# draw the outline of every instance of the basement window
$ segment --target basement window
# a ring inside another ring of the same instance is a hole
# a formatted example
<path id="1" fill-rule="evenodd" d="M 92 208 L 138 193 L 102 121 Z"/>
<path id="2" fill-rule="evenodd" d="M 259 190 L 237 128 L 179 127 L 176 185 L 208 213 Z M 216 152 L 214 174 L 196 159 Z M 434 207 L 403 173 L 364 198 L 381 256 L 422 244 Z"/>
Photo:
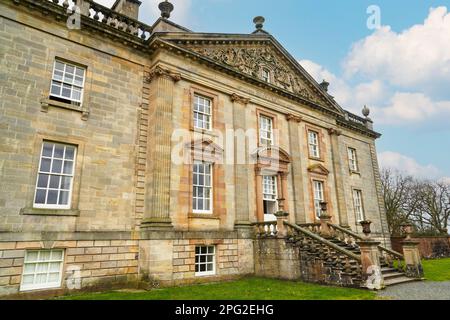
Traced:
<path id="1" fill-rule="evenodd" d="M 26 291 L 44 289 L 57 288 L 61 287 L 64 254 L 64 250 L 31 250 L 26 252 L 23 269 L 22 279 L 20 289 L 22 291 Z"/>
<path id="2" fill-rule="evenodd" d="M 215 275 L 216 271 L 215 264 L 216 256 L 215 251 L 215 246 L 196 246 L 195 251 L 195 276 L 202 276 Z"/>

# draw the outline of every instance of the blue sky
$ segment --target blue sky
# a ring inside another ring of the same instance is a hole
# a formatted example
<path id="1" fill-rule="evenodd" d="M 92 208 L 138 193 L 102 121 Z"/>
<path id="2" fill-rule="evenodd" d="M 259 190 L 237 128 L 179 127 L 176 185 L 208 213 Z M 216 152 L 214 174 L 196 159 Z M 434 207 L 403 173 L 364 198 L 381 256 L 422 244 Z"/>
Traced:
<path id="1" fill-rule="evenodd" d="M 450 179 L 450 75 L 450 1 L 404 0 L 347 0 L 343 1 L 321 0 L 286 0 L 282 1 L 252 0 L 171 0 L 175 7 L 171 20 L 195 31 L 229 33 L 251 33 L 254 29 L 252 18 L 260 14 L 266 18 L 264 29 L 270 32 L 319 82 L 324 78 L 331 82 L 329 91 L 344 108 L 359 114 L 365 103 L 371 108 L 376 130 L 384 135 L 377 143 L 381 166 L 397 168 L 420 177 Z M 157 0 L 143 0 L 139 19 L 150 24 L 158 17 Z M 369 30 L 366 23 L 369 17 L 366 11 L 370 5 L 378 5 L 381 15 L 381 29 Z M 114 0 L 98 0 L 108 6 Z"/>

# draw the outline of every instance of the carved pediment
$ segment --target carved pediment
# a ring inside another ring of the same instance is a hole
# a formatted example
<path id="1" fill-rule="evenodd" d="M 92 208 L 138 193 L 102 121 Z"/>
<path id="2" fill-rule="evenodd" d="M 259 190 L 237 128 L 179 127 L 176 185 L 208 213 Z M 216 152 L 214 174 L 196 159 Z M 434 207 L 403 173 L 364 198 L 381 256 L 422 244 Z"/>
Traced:
<path id="1" fill-rule="evenodd" d="M 317 174 L 326 176 L 329 175 L 330 172 L 329 171 L 326 167 L 321 164 L 316 164 L 309 166 L 307 170 L 309 171 L 308 172 Z"/>
<path id="2" fill-rule="evenodd" d="M 220 63 L 224 64 L 250 76 L 263 81 L 263 69 L 270 71 L 270 83 L 283 89 L 299 95 L 308 100 L 316 102 L 324 102 L 323 98 L 313 91 L 310 85 L 293 68 L 283 61 L 273 49 L 267 46 L 225 46 L 222 45 L 218 46 L 189 46 L 189 49 L 197 53 Z"/>

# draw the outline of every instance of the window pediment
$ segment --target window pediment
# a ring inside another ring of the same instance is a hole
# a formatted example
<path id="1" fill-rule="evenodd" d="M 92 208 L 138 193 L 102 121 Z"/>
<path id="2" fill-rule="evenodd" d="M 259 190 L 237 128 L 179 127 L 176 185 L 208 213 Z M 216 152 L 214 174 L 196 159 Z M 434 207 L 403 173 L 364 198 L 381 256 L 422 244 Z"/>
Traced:
<path id="1" fill-rule="evenodd" d="M 270 146 L 268 147 L 261 147 L 257 149 L 252 155 L 253 158 L 256 162 L 257 166 L 260 170 L 264 169 L 265 170 L 269 170 L 277 172 L 288 172 L 288 164 L 291 163 L 291 156 L 284 150 L 278 147 L 274 146 Z"/>
<path id="2" fill-rule="evenodd" d="M 224 153 L 224 149 L 210 139 L 199 139 L 186 144 L 185 146 L 189 149 L 194 160 L 201 160 L 213 162 L 222 162 Z"/>
<path id="3" fill-rule="evenodd" d="M 317 174 L 319 175 L 328 176 L 330 172 L 326 167 L 321 164 L 316 164 L 309 166 L 307 170 L 309 171 L 308 172 Z"/>

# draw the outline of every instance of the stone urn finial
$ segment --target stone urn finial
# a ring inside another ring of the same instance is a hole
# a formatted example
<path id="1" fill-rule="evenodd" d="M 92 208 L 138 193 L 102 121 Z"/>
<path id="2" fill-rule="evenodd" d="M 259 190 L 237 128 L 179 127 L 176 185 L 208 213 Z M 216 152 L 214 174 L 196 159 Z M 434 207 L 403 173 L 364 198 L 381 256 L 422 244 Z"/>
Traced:
<path id="1" fill-rule="evenodd" d="M 265 18 L 261 16 L 258 16 L 254 18 L 253 21 L 255 24 L 256 29 L 258 30 L 262 30 L 263 29 L 264 21 L 265 23 Z"/>
<path id="2" fill-rule="evenodd" d="M 402 225 L 402 229 L 404 233 L 406 236 L 405 240 L 411 240 L 411 235 L 412 235 L 414 231 L 414 227 L 413 224 L 409 223 L 405 223 Z"/>
<path id="3" fill-rule="evenodd" d="M 319 218 L 326 218 L 324 219 L 331 217 L 328 214 L 328 203 L 324 201 L 323 201 L 319 203 L 321 204 L 320 205 L 321 213 Z"/>
<path id="4" fill-rule="evenodd" d="M 370 110 L 365 104 L 363 110 L 362 108 L 362 113 L 364 117 L 368 118 L 370 114 Z"/>
<path id="5" fill-rule="evenodd" d="M 166 1 L 160 3 L 158 7 L 160 9 L 161 13 L 161 17 L 165 19 L 169 19 L 172 11 L 174 10 L 174 7 L 172 3 L 168 2 L 168 0 L 164 0 Z"/>
<path id="6" fill-rule="evenodd" d="M 330 83 L 328 82 L 325 79 L 319 84 L 322 89 L 326 92 L 328 92 L 328 90 Z"/>
<path id="7" fill-rule="evenodd" d="M 363 232 L 368 239 L 371 233 L 371 229 L 370 227 L 372 223 L 372 221 L 368 220 L 363 220 L 365 221 L 361 221 L 360 223 L 363 229 Z"/>

